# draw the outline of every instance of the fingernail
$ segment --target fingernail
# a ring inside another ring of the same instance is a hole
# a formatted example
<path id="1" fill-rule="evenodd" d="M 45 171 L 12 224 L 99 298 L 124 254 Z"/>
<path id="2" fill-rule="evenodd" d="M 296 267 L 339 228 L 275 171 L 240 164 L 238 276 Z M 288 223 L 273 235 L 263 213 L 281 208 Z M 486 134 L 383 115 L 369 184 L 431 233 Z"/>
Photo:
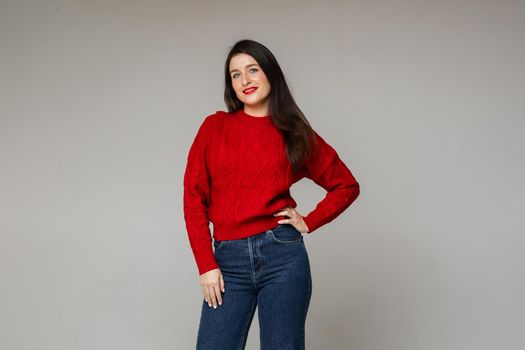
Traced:
<path id="1" fill-rule="evenodd" d="M 225 292 L 225 288 L 223 288 L 222 291 Z"/>
<path id="2" fill-rule="evenodd" d="M 217 307 L 217 305 L 212 306 L 214 307 L 215 310 Z"/>
<path id="3" fill-rule="evenodd" d="M 209 307 L 213 306 L 211 304 L 211 303 L 208 303 Z"/>

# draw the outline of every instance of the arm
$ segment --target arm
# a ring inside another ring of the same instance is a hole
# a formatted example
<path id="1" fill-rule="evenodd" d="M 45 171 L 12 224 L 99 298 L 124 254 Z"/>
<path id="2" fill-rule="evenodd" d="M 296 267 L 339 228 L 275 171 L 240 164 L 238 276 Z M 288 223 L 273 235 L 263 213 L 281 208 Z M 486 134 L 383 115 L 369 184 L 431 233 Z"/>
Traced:
<path id="1" fill-rule="evenodd" d="M 327 191 L 326 195 L 309 214 L 303 217 L 303 219 L 308 228 L 310 233 L 339 216 L 345 209 L 349 207 L 358 196 L 360 192 L 360 186 L 349 169 L 339 157 L 335 149 L 328 144 L 322 137 L 315 132 L 315 136 L 317 140 L 318 146 L 311 156 L 305 163 L 306 176 L 322 187 Z"/>
<path id="2" fill-rule="evenodd" d="M 205 119 L 199 129 L 188 153 L 187 164 L 184 175 L 184 196 L 183 200 L 185 224 L 192 251 L 194 255 L 200 275 L 208 271 L 219 267 L 218 263 L 216 262 L 211 243 L 212 243 L 209 225 L 208 211 L 211 181 L 206 160 L 207 138 L 207 131 L 209 128 L 209 119 Z"/>

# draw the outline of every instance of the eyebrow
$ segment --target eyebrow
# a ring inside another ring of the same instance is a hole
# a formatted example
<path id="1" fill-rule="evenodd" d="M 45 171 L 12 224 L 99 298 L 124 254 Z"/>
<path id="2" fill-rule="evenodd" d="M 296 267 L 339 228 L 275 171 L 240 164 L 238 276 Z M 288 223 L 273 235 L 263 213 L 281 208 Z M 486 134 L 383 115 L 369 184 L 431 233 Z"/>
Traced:
<path id="1" fill-rule="evenodd" d="M 252 63 L 253 64 L 249 64 L 244 67 L 257 66 L 258 66 L 258 64 Z M 229 72 L 232 73 L 235 71 L 239 71 L 236 69 L 234 69 Z"/>

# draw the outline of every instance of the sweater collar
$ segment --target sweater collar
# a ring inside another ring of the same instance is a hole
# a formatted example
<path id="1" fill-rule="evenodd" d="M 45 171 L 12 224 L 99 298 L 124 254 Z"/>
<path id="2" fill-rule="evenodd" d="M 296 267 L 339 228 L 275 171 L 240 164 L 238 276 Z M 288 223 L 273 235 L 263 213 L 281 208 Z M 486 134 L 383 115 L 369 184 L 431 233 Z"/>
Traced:
<path id="1" fill-rule="evenodd" d="M 272 123 L 272 119 L 269 115 L 263 116 L 253 116 L 246 113 L 243 109 L 240 109 L 234 113 L 239 116 L 239 118 L 248 122 L 257 123 Z"/>

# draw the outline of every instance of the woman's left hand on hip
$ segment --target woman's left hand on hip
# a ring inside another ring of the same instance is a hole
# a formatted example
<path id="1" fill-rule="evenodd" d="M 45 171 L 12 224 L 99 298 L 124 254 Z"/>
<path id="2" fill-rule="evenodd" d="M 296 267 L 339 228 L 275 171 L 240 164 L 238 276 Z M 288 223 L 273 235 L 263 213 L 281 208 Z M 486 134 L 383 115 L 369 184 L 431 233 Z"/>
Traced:
<path id="1" fill-rule="evenodd" d="M 296 228 L 296 229 L 302 233 L 309 233 L 309 229 L 303 219 L 302 215 L 294 208 L 290 207 L 287 207 L 276 213 L 272 215 L 277 216 L 288 216 L 288 219 L 282 219 L 278 221 L 278 224 L 290 224 Z"/>

